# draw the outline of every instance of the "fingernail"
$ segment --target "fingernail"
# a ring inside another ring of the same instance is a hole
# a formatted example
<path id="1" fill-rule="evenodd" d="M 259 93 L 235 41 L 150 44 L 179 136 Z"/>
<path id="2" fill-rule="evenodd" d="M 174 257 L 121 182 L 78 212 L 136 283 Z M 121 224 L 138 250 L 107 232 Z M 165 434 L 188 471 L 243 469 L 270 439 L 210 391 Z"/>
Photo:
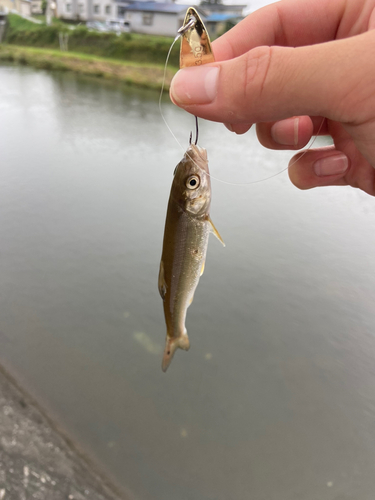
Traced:
<path id="1" fill-rule="evenodd" d="M 233 132 L 233 128 L 231 124 L 229 123 L 224 123 L 224 125 L 229 131 Z"/>
<path id="2" fill-rule="evenodd" d="M 271 128 L 271 136 L 273 140 L 277 143 L 282 145 L 293 146 L 298 146 L 299 118 L 290 118 L 288 119 L 282 120 L 275 123 Z"/>
<path id="3" fill-rule="evenodd" d="M 313 164 L 313 168 L 317 176 L 325 176 L 342 174 L 347 170 L 348 166 L 348 158 L 342 153 L 338 154 L 319 159 Z"/>
<path id="4" fill-rule="evenodd" d="M 178 71 L 171 82 L 170 92 L 171 100 L 177 104 L 207 104 L 211 102 L 215 99 L 217 92 L 217 86 L 219 71 L 219 67 L 194 67 L 190 68 L 185 68 Z"/>

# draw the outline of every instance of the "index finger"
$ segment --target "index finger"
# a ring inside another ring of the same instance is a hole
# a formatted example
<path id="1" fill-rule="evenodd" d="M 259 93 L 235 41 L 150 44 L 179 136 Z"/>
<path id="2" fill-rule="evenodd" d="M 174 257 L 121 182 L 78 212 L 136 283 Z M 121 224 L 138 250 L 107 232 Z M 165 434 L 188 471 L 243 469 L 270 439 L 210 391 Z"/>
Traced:
<path id="1" fill-rule="evenodd" d="M 271 46 L 275 45 L 292 47 L 301 46 L 325 42 L 336 38 L 337 31 L 345 9 L 345 0 L 304 0 L 283 0 L 260 9 L 249 15 L 235 27 L 213 42 L 214 54 L 217 61 L 228 60 L 239 56 L 257 46 Z"/>

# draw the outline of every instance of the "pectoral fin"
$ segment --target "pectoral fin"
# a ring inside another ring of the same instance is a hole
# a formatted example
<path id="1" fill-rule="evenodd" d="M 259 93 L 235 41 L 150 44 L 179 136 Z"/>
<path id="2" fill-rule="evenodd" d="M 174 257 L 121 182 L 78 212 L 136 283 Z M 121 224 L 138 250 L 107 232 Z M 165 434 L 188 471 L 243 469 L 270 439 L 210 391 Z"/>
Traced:
<path id="1" fill-rule="evenodd" d="M 205 266 L 205 259 L 202 264 L 201 270 L 200 272 L 200 276 L 202 276 L 204 272 Z"/>
<path id="2" fill-rule="evenodd" d="M 208 215 L 206 219 L 210 226 L 211 230 L 213 233 L 222 244 L 225 248 L 225 244 L 222 238 L 217 230 L 210 217 Z"/>
<path id="3" fill-rule="evenodd" d="M 160 262 L 160 267 L 158 281 L 158 286 L 159 292 L 163 300 L 164 300 L 167 288 L 164 277 L 164 268 L 163 261 Z"/>

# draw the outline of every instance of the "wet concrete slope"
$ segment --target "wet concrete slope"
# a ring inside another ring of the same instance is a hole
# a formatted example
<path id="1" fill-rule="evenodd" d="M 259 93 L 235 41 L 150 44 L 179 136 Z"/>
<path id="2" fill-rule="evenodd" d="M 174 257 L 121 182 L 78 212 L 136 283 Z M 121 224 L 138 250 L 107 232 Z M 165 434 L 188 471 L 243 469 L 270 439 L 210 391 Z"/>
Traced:
<path id="1" fill-rule="evenodd" d="M 119 500 L 124 497 L 117 495 L 113 490 L 73 448 L 69 446 L 67 442 L 53 427 L 36 406 L 14 383 L 4 372 L 0 369 L 0 500 L 24 500 L 28 499 L 49 500 Z"/>

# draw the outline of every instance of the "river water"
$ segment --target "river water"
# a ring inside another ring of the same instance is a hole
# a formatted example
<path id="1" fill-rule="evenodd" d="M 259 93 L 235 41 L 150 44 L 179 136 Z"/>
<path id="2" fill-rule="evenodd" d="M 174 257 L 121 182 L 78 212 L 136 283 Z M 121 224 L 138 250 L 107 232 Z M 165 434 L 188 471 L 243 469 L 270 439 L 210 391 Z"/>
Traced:
<path id="1" fill-rule="evenodd" d="M 177 352 L 166 375 L 160 370 L 165 328 L 157 281 L 166 206 L 174 168 L 183 153 L 162 122 L 155 93 L 117 87 L 68 74 L 54 74 L 24 67 L 0 66 L 0 273 L 0 360 L 41 403 L 75 441 L 123 487 L 130 499 L 146 500 L 373 500 L 375 488 L 375 230 L 375 200 L 351 188 L 327 188 L 302 192 L 291 185 L 285 172 L 267 181 L 235 187 L 213 180 L 212 218 L 226 243 L 225 249 L 211 236 L 205 270 L 186 320 L 192 349 Z M 251 134 L 237 138 L 219 124 L 201 123 L 199 144 L 208 150 L 212 175 L 225 181 L 247 183 L 275 174 L 285 167 L 291 153 L 265 151 Z M 164 99 L 163 109 L 169 124 L 185 148 L 195 121 Z"/>

